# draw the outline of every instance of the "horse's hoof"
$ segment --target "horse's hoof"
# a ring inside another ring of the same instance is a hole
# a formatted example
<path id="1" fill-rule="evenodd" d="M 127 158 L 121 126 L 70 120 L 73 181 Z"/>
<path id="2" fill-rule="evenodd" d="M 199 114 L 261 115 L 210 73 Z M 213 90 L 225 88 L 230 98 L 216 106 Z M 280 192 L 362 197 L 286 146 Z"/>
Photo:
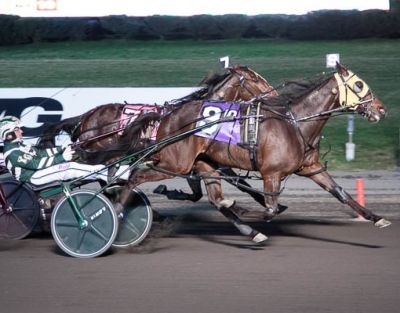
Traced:
<path id="1" fill-rule="evenodd" d="M 153 192 L 153 193 L 158 194 L 166 194 L 167 190 L 167 189 L 166 185 L 160 185 L 154 189 Z"/>
<path id="2" fill-rule="evenodd" d="M 285 211 L 285 210 L 289 207 L 284 205 L 278 204 L 278 205 L 277 214 L 280 214 Z"/>
<path id="3" fill-rule="evenodd" d="M 375 223 L 374 225 L 377 227 L 382 228 L 384 228 L 391 225 L 392 223 L 389 221 L 385 219 L 382 218 L 376 222 Z"/>
<path id="4" fill-rule="evenodd" d="M 275 211 L 269 210 L 267 210 L 264 215 L 263 220 L 268 223 L 269 222 L 278 214 L 280 214 Z"/>
<path id="5" fill-rule="evenodd" d="M 258 233 L 257 235 L 252 238 L 252 241 L 258 244 L 261 244 L 268 240 L 268 237 L 261 233 Z"/>

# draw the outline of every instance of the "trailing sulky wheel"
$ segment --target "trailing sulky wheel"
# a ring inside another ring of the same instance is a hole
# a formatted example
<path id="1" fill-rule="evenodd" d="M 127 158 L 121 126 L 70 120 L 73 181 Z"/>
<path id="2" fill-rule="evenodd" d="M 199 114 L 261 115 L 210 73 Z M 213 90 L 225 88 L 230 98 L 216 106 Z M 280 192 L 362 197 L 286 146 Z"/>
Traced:
<path id="1" fill-rule="evenodd" d="M 123 211 L 119 217 L 119 230 L 116 238 L 112 246 L 123 248 L 140 244 L 145 239 L 151 228 L 153 217 L 153 212 L 148 199 L 142 191 L 136 188 L 132 190 L 126 206 L 125 206 Z M 109 198 L 113 201 L 118 198 L 119 193 L 122 191 L 122 187 L 118 186 L 113 186 L 108 188 L 106 193 Z"/>
<path id="2" fill-rule="evenodd" d="M 7 177 L 0 181 L 0 238 L 7 239 L 21 239 L 29 235 L 36 226 L 40 212 L 40 210 L 36 195 L 28 186 L 18 181 L 11 177 Z"/>

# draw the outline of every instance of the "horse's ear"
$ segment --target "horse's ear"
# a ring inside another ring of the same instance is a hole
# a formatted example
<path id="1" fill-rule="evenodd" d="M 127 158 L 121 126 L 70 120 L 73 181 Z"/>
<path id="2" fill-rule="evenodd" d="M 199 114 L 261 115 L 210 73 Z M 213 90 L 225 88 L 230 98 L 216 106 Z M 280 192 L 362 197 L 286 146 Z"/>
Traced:
<path id="1" fill-rule="evenodd" d="M 338 62 L 336 62 L 336 68 L 337 72 L 343 76 L 348 76 L 348 72 L 346 68 Z"/>

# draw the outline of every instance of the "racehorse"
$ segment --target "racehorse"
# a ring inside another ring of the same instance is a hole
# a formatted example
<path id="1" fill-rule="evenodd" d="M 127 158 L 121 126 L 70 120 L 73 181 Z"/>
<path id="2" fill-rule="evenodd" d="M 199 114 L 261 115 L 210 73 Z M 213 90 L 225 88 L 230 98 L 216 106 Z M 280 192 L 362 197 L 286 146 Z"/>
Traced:
<path id="1" fill-rule="evenodd" d="M 148 142 L 137 133 L 137 127 L 145 129 L 153 120 L 157 120 L 161 113 L 162 107 L 142 105 L 135 105 L 134 122 L 130 123 L 130 117 L 122 117 L 122 113 L 126 108 L 126 104 L 113 103 L 99 106 L 80 116 L 69 118 L 47 127 L 39 141 L 39 146 L 46 147 L 54 146 L 55 136 L 63 131 L 69 134 L 73 142 L 78 142 L 75 146 L 80 161 L 92 164 L 98 164 L 109 163 L 123 155 L 128 154 L 145 146 Z M 260 75 L 248 67 L 242 66 L 229 67 L 224 74 L 214 74 L 206 78 L 200 83 L 207 86 L 185 97 L 172 101 L 169 105 L 177 105 L 194 100 L 204 99 L 233 101 L 240 100 L 249 100 L 255 97 L 272 97 L 277 96 L 276 90 Z M 197 202 L 202 196 L 200 180 L 187 179 L 193 194 L 187 194 L 173 190 L 169 191 L 164 187 L 162 193 L 173 199 L 186 199 Z M 258 202 L 263 203 L 262 197 L 257 193 L 238 187 L 239 189 L 248 193 Z M 227 167 L 222 171 L 225 175 L 232 176 L 237 174 Z M 198 163 L 196 169 L 204 171 L 204 163 Z M 242 186 L 250 186 L 243 180 L 239 180 Z M 136 140 L 131 137 L 135 132 L 137 136 Z M 108 153 L 98 153 L 104 151 Z"/>
<path id="2" fill-rule="evenodd" d="M 336 184 L 319 161 L 319 145 L 321 131 L 328 120 L 335 112 L 356 112 L 367 118 L 369 122 L 377 122 L 386 115 L 386 108 L 362 79 L 338 63 L 336 73 L 310 81 L 289 81 L 279 96 L 266 99 L 260 98 L 253 102 L 260 102 L 259 121 L 259 135 L 252 154 L 248 149 L 239 144 L 234 144 L 230 141 L 216 140 L 222 128 L 217 127 L 206 136 L 195 134 L 160 148 L 156 156 L 158 163 L 151 167 L 133 171 L 116 206 L 117 210 L 121 210 L 130 190 L 144 182 L 157 181 L 188 173 L 195 167 L 199 175 L 205 174 L 208 179 L 216 173 L 217 166 L 221 165 L 250 171 L 255 169 L 250 154 L 255 155 L 255 167 L 260 172 L 263 182 L 264 210 L 253 215 L 268 220 L 280 212 L 278 201 L 282 180 L 294 173 L 310 178 L 341 201 L 347 204 L 360 215 L 380 227 L 386 227 L 391 223 L 360 205 L 342 188 Z M 216 118 L 216 116 L 245 116 L 249 103 L 223 103 L 224 108 L 217 102 L 210 102 L 196 100 L 170 107 L 160 120 L 156 141 L 161 142 L 172 135 L 181 134 L 190 129 L 194 129 L 202 119 Z M 210 201 L 236 226 L 243 235 L 250 236 L 254 242 L 262 242 L 266 240 L 266 236 L 242 222 L 239 217 L 253 214 L 252 210 L 235 208 L 235 202 L 223 199 L 220 183 L 205 183 Z M 205 116 L 204 112 L 210 112 L 209 106 L 214 106 L 214 113 Z M 230 124 L 240 122 L 239 118 L 222 124 Z"/>

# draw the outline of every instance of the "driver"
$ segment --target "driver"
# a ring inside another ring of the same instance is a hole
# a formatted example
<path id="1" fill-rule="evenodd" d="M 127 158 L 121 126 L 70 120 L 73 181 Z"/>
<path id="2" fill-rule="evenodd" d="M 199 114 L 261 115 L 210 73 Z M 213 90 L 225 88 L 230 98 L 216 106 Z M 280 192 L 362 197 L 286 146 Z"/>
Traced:
<path id="1" fill-rule="evenodd" d="M 34 146 L 23 143 L 23 134 L 21 121 L 17 118 L 13 116 L 6 116 L 0 119 L 0 135 L 4 142 L 4 157 L 7 168 L 14 175 L 16 179 L 24 182 L 28 182 L 34 185 L 41 185 L 57 181 L 65 181 L 89 175 L 86 179 L 101 180 L 107 182 L 108 178 L 108 169 L 103 165 L 91 165 L 74 162 L 72 161 L 74 152 L 69 145 L 64 149 L 59 146 L 54 148 L 40 149 Z M 123 174 L 118 178 L 127 180 L 130 172 L 126 170 L 128 166 L 121 166 L 115 175 Z"/>

